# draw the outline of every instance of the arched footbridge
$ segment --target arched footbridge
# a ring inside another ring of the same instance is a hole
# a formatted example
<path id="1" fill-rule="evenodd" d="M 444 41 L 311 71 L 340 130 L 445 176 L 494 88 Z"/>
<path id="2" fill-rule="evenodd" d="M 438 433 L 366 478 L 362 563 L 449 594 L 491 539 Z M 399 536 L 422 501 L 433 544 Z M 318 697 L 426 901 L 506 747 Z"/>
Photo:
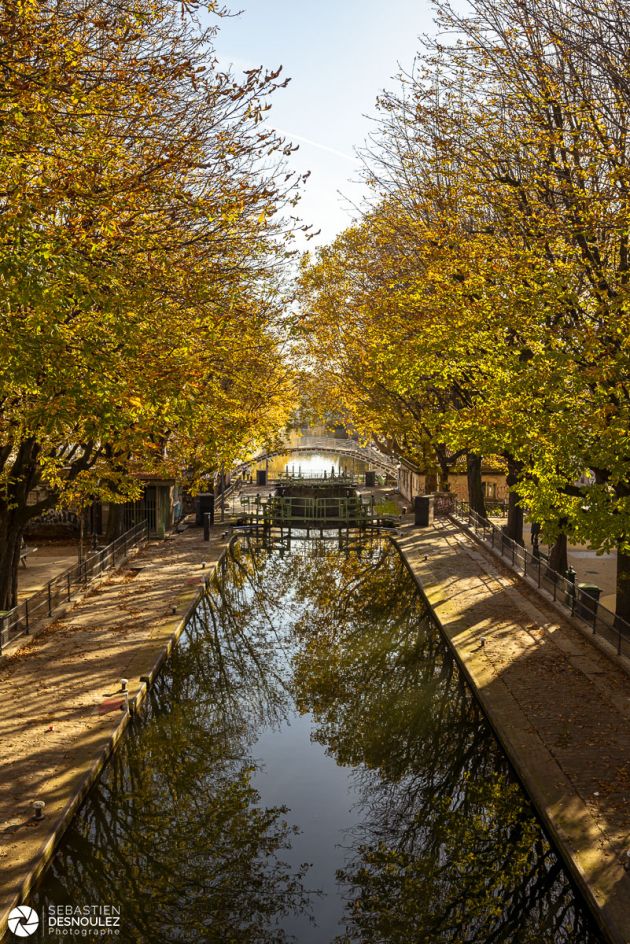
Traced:
<path id="1" fill-rule="evenodd" d="M 347 457 L 363 461 L 371 465 L 375 470 L 396 477 L 399 464 L 393 459 L 372 446 L 362 446 L 352 439 L 339 439 L 332 437 L 313 437 L 305 436 L 292 443 L 285 443 L 275 450 L 263 451 L 240 467 L 238 471 L 245 471 L 262 461 L 278 456 L 287 455 L 297 455 L 315 452 Z"/>

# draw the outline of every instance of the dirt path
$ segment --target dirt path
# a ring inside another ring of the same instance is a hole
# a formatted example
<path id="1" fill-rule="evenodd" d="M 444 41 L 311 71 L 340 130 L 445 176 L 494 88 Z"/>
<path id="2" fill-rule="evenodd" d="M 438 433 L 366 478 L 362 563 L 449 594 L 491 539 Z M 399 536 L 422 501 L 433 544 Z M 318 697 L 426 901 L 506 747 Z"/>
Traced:
<path id="1" fill-rule="evenodd" d="M 169 641 L 177 630 L 226 544 L 219 525 L 212 532 L 210 544 L 202 542 L 202 529 L 191 528 L 164 541 L 152 541 L 132 560 L 93 589 L 63 617 L 0 664 L 0 940 L 5 929 L 7 912 L 27 889 L 34 872 L 50 854 L 56 840 L 127 722 L 119 679 L 128 678 L 130 698 L 145 688 L 139 677 L 150 674 Z M 32 801 L 45 801 L 45 816 L 42 822 L 34 822 Z"/>
<path id="2" fill-rule="evenodd" d="M 437 522 L 432 528 L 420 529 L 405 525 L 399 542 L 478 693 L 485 710 L 544 820 L 611 940 L 617 944 L 630 943 L 630 702 L 630 677 L 530 588 L 452 522 Z"/>

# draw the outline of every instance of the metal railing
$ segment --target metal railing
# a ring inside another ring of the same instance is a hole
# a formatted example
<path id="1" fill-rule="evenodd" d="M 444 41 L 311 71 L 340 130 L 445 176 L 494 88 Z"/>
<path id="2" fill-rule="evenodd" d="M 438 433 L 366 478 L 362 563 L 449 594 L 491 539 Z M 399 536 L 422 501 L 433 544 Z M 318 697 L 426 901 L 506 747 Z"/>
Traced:
<path id="1" fill-rule="evenodd" d="M 9 611 L 0 616 L 0 655 L 4 646 L 23 635 L 33 633 L 52 617 L 60 607 L 70 601 L 77 593 L 103 572 L 117 566 L 127 555 L 131 548 L 145 542 L 149 534 L 146 520 L 135 525 L 110 544 L 50 580 L 44 587 Z"/>
<path id="2" fill-rule="evenodd" d="M 484 501 L 486 512 L 489 517 L 497 517 L 502 518 L 507 517 L 508 509 L 508 499 L 490 499 L 486 498 Z M 457 507 L 468 510 L 469 508 L 468 502 L 461 500 L 457 500 Z"/>
<path id="3" fill-rule="evenodd" d="M 357 528 L 363 530 L 386 529 L 391 531 L 399 522 L 400 514 L 380 511 L 373 501 L 365 502 L 358 495 L 346 497 L 273 496 L 263 501 L 259 495 L 254 498 L 243 499 L 243 511 L 238 517 L 239 526 L 268 529 L 273 528 L 292 528 L 303 529 L 328 527 L 333 528 Z"/>
<path id="4" fill-rule="evenodd" d="M 365 482 L 365 473 L 361 474 L 347 473 L 342 472 L 336 473 L 332 470 L 319 473 L 283 472 L 270 476 L 271 482 L 289 483 L 298 485 L 303 483 L 310 485 L 353 485 Z"/>
<path id="5" fill-rule="evenodd" d="M 550 569 L 545 555 L 535 555 L 509 537 L 498 527 L 489 521 L 482 518 L 463 503 L 459 503 L 452 517 L 468 526 L 476 536 L 496 551 L 518 572 L 539 589 L 544 589 L 573 616 L 578 617 L 589 625 L 594 635 L 599 635 L 615 647 L 617 654 L 630 659 L 630 624 L 599 603 L 598 599 L 575 584 L 575 575 L 570 577 Z"/>
<path id="6" fill-rule="evenodd" d="M 304 436 L 293 443 L 287 442 L 272 450 L 262 451 L 240 466 L 238 470 L 243 470 L 275 456 L 290 455 L 298 456 L 303 453 L 316 452 L 345 456 L 370 463 L 383 472 L 395 478 L 399 463 L 373 446 L 362 446 L 357 442 L 351 439 L 337 439 L 333 437 L 314 437 Z"/>

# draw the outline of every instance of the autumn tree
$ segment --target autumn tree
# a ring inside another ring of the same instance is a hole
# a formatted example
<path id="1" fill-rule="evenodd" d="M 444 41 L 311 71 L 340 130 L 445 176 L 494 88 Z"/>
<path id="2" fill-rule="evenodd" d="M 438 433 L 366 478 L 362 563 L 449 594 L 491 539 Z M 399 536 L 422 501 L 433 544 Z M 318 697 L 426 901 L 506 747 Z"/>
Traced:
<path id="1" fill-rule="evenodd" d="M 133 472 L 189 468 L 194 478 L 233 461 L 283 423 L 293 392 L 278 338 L 284 288 L 281 275 L 290 225 L 281 212 L 296 200 L 296 182 L 282 164 L 291 147 L 262 121 L 270 95 L 282 82 L 277 71 L 250 70 L 240 81 L 220 69 L 212 53 L 216 25 L 203 28 L 192 6 L 183 12 L 171 0 L 91 3 L 66 0 L 53 4 L 5 3 L 0 9 L 0 35 L 3 81 L 0 90 L 0 332 L 2 355 L 0 366 L 0 609 L 14 604 L 20 541 L 26 522 L 56 502 L 81 506 L 96 496 L 118 501 L 138 493 Z M 37 486 L 45 486 L 45 498 L 30 504 L 27 498 Z M 211 3 L 209 12 L 217 21 L 223 11 Z"/>
<path id="2" fill-rule="evenodd" d="M 389 218 L 396 261 L 392 267 L 379 258 L 379 294 L 370 289 L 363 298 L 364 310 L 381 310 L 380 335 L 367 340 L 365 359 L 382 367 L 391 349 L 396 349 L 401 388 L 413 386 L 420 377 L 451 384 L 457 395 L 438 410 L 441 435 L 451 451 L 464 448 L 476 455 L 503 455 L 508 465 L 512 499 L 511 533 L 516 538 L 524 506 L 552 541 L 571 535 L 601 551 L 618 550 L 617 615 L 630 617 L 629 543 L 628 362 L 628 75 L 626 6 L 611 0 L 585 5 L 580 2 L 474 0 L 470 17 L 460 16 L 445 5 L 438 5 L 439 40 L 428 42 L 410 75 L 402 75 L 399 88 L 381 99 L 382 122 L 366 153 L 366 171 L 374 193 L 374 206 L 361 222 L 365 239 L 376 215 Z"/>

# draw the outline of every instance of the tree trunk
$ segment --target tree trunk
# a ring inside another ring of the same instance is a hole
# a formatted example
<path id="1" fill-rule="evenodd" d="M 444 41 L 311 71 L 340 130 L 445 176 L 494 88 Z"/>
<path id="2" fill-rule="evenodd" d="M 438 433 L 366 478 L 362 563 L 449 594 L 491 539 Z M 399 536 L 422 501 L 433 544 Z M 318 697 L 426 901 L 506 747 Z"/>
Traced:
<path id="1" fill-rule="evenodd" d="M 514 488 L 518 482 L 521 470 L 521 464 L 509 457 L 508 460 L 508 469 L 507 482 L 509 489 L 508 512 L 508 518 L 506 530 L 506 534 L 517 543 L 524 547 L 523 532 L 524 515 L 518 496 L 515 492 Z"/>
<path id="2" fill-rule="evenodd" d="M 23 532 L 27 521 L 42 510 L 46 503 L 28 506 L 29 491 L 37 482 L 36 461 L 40 447 L 30 439 L 22 442 L 17 449 L 6 488 L 0 501 L 0 609 L 11 610 L 17 603 L 17 586 L 21 544 Z"/>
<path id="3" fill-rule="evenodd" d="M 17 603 L 17 583 L 23 527 L 18 524 L 15 514 L 4 506 L 0 511 L 0 610 L 11 610 Z"/>
<path id="4" fill-rule="evenodd" d="M 433 472 L 425 474 L 425 494 L 431 494 L 437 490 L 438 482 L 437 475 Z"/>
<path id="5" fill-rule="evenodd" d="M 630 553 L 618 550 L 617 555 L 616 596 L 616 617 L 630 624 Z"/>
<path id="6" fill-rule="evenodd" d="M 482 457 L 475 453 L 469 452 L 467 455 L 467 479 L 469 507 L 481 517 L 487 520 L 487 515 L 482 484 L 481 473 Z"/>
<path id="7" fill-rule="evenodd" d="M 562 575 L 568 570 L 568 554 L 567 552 L 568 542 L 566 533 L 560 533 L 556 539 L 550 550 L 548 565 L 549 569 Z"/>
<path id="8" fill-rule="evenodd" d="M 449 491 L 450 486 L 449 481 L 450 463 L 445 445 L 439 444 L 434 447 L 439 469 L 438 476 L 439 474 L 438 491 Z"/>

